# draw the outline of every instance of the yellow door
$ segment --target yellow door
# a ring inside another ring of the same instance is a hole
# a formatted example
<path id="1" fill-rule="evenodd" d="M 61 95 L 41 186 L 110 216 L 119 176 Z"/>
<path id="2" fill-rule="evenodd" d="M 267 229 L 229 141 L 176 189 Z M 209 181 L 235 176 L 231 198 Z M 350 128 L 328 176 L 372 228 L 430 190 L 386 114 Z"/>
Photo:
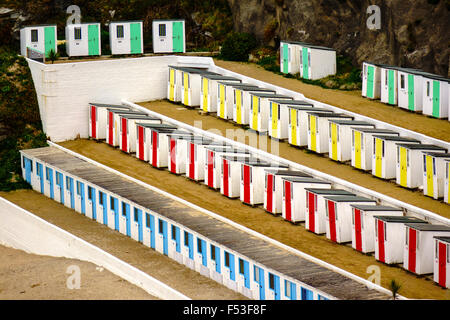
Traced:
<path id="1" fill-rule="evenodd" d="M 375 148 L 374 153 L 375 151 L 375 175 L 378 177 L 382 177 L 382 152 L 384 141 L 381 140 L 377 138 L 374 139 L 376 139 Z"/>
<path id="2" fill-rule="evenodd" d="M 408 151 L 407 149 L 403 147 L 399 147 L 399 154 L 400 174 L 400 185 L 406 187 L 407 185 L 407 175 L 408 155 Z"/>
<path id="3" fill-rule="evenodd" d="M 174 93 L 175 75 L 175 71 L 174 69 L 170 69 L 169 78 L 170 85 L 169 92 L 169 99 L 170 101 L 174 101 Z"/>
<path id="4" fill-rule="evenodd" d="M 311 150 L 316 151 L 317 147 L 316 146 L 316 134 L 317 118 L 314 116 L 312 114 L 309 118 L 310 120 L 310 126 L 311 146 Z"/>
<path id="5" fill-rule="evenodd" d="M 361 132 L 355 131 L 353 131 L 354 135 L 354 151 L 355 163 L 355 167 L 361 169 Z"/>
<path id="6" fill-rule="evenodd" d="M 331 141 L 332 145 L 331 146 L 331 158 L 334 160 L 338 160 L 337 157 L 337 144 L 338 128 L 337 124 L 333 123 L 330 123 L 330 127 Z"/>
<path id="7" fill-rule="evenodd" d="M 259 102 L 259 98 L 255 96 L 252 96 L 252 102 L 253 100 L 252 108 L 252 112 L 251 126 L 252 129 L 257 130 L 258 128 L 258 116 Z"/>
<path id="8" fill-rule="evenodd" d="M 202 84 L 203 100 L 203 111 L 207 112 L 208 110 L 208 80 L 207 78 L 203 78 Z"/>
<path id="9" fill-rule="evenodd" d="M 297 138 L 297 110 L 293 109 L 290 109 L 290 116 L 291 134 L 291 143 L 294 145 L 298 145 Z"/>
<path id="10" fill-rule="evenodd" d="M 434 195 L 434 187 L 433 182 L 434 184 L 433 177 L 433 157 L 429 155 L 425 155 L 426 159 L 425 163 L 426 165 L 426 171 L 427 187 L 426 194 L 431 197 L 435 196 Z"/>
<path id="11" fill-rule="evenodd" d="M 278 108 L 280 106 L 276 103 L 272 102 L 271 104 L 272 112 L 272 136 L 276 138 L 278 138 Z"/>
<path id="12" fill-rule="evenodd" d="M 220 118 L 225 118 L 225 86 L 221 84 L 219 86 L 219 114 Z"/>
<path id="13" fill-rule="evenodd" d="M 242 110 L 241 112 L 242 104 L 242 91 L 240 90 L 235 90 L 236 98 L 236 121 L 238 124 L 242 124 Z"/>
<path id="14" fill-rule="evenodd" d="M 189 105 L 189 74 L 187 73 L 183 73 L 184 81 L 184 102 L 182 102 L 186 105 Z"/>

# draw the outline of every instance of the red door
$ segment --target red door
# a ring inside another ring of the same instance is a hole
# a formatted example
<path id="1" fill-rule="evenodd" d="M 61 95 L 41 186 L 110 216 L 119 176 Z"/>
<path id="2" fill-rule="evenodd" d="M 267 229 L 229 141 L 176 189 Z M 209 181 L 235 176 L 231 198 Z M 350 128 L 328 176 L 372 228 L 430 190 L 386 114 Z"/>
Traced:
<path id="1" fill-rule="evenodd" d="M 158 150 L 158 134 L 156 131 L 152 131 L 152 165 L 156 167 L 158 166 L 157 160 Z"/>
<path id="2" fill-rule="evenodd" d="M 335 210 L 335 206 L 336 204 L 332 201 L 327 200 L 328 211 L 329 217 L 330 237 L 331 240 L 335 242 L 336 242 L 336 221 L 335 217 L 336 213 Z"/>
<path id="3" fill-rule="evenodd" d="M 291 221 L 292 217 L 292 213 L 291 194 L 291 184 L 288 180 L 284 182 L 285 186 L 285 219 Z"/>
<path id="4" fill-rule="evenodd" d="M 353 209 L 354 213 L 355 234 L 355 236 L 356 244 L 355 242 L 356 248 L 356 250 L 361 251 L 362 251 L 362 243 L 361 224 L 361 211 L 358 209 Z"/>
<path id="5" fill-rule="evenodd" d="M 382 262 L 385 262 L 385 239 L 384 235 L 385 231 L 385 225 L 383 221 L 379 220 L 377 220 L 377 224 L 378 235 L 377 233 L 378 241 L 378 250 L 379 248 L 378 256 L 378 260 Z"/>
<path id="6" fill-rule="evenodd" d="M 171 139 L 170 142 L 170 163 L 171 165 L 170 170 L 172 173 L 176 173 L 176 141 L 175 139 Z"/>
<path id="7" fill-rule="evenodd" d="M 214 155 L 213 151 L 207 151 L 207 166 L 208 178 L 207 183 L 209 187 L 213 188 L 214 186 L 214 172 L 213 174 L 214 168 Z"/>
<path id="8" fill-rule="evenodd" d="M 95 106 L 91 106 L 91 124 L 92 138 L 97 138 L 96 131 L 96 108 Z"/>
<path id="9" fill-rule="evenodd" d="M 274 213 L 273 210 L 273 198 L 274 176 L 271 174 L 267 174 L 266 178 L 267 180 L 266 190 L 267 206 L 267 211 Z"/>
<path id="10" fill-rule="evenodd" d="M 114 126 L 113 117 L 113 113 L 111 112 L 109 112 L 109 120 L 108 143 L 111 145 L 113 145 L 113 130 Z"/>
<path id="11" fill-rule="evenodd" d="M 127 152 L 127 120 L 126 118 L 122 118 L 122 151 Z"/>
<path id="12" fill-rule="evenodd" d="M 243 166 L 243 177 L 244 195 L 244 202 L 249 204 L 250 202 L 250 182 L 251 170 L 250 166 L 244 165 Z"/>
<path id="13" fill-rule="evenodd" d="M 409 254 L 408 255 L 408 270 L 412 272 L 415 272 L 416 268 L 416 240 L 417 234 L 415 229 L 409 228 L 408 235 L 409 233 L 409 237 L 408 246 L 409 244 L 408 250 Z"/>
<path id="14" fill-rule="evenodd" d="M 229 168 L 228 161 L 224 159 L 223 162 L 223 186 L 224 194 L 225 196 L 229 196 Z"/>
<path id="15" fill-rule="evenodd" d="M 316 211 L 315 205 L 316 195 L 310 192 L 307 192 L 308 210 L 308 230 L 315 232 L 315 209 Z"/>
<path id="16" fill-rule="evenodd" d="M 195 179 L 195 145 L 194 143 L 190 143 L 189 156 L 189 176 L 191 179 Z"/>
<path id="17" fill-rule="evenodd" d="M 439 271 L 438 278 L 438 282 L 442 287 L 446 287 L 446 275 L 447 251 L 447 247 L 446 243 L 438 242 L 438 273 Z"/>
<path id="18" fill-rule="evenodd" d="M 138 150 L 139 154 L 139 158 L 140 160 L 144 160 L 144 142 L 145 144 L 144 137 L 144 128 L 140 126 L 138 126 L 138 138 L 139 146 Z"/>

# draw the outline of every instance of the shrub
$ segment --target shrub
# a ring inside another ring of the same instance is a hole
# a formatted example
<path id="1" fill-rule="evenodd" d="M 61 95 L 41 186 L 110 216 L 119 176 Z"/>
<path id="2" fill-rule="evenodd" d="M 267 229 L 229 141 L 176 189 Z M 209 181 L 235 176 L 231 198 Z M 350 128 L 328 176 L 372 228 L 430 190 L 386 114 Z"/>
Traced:
<path id="1" fill-rule="evenodd" d="M 250 34 L 246 33 L 232 33 L 227 36 L 222 45 L 220 53 L 220 58 L 225 60 L 236 61 L 242 61 L 247 62 L 249 57 L 249 53 L 257 46 L 257 42 L 254 36 Z"/>

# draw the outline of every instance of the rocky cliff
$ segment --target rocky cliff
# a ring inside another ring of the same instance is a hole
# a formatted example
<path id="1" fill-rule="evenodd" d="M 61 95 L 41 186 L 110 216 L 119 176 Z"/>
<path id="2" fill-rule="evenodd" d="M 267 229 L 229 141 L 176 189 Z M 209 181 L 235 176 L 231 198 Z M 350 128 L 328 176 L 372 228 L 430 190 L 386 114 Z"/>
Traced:
<path id="1" fill-rule="evenodd" d="M 450 40 L 450 0 L 355 0 L 228 0 L 233 16 L 235 31 L 254 33 L 259 39 L 274 45 L 277 39 L 302 41 L 335 48 L 340 53 L 351 57 L 354 63 L 360 64 L 364 61 L 370 61 L 420 69 L 448 77 L 450 76 L 449 64 Z M 370 30 L 366 23 L 373 13 L 366 13 L 369 6 L 374 4 L 380 8 L 380 29 Z"/>

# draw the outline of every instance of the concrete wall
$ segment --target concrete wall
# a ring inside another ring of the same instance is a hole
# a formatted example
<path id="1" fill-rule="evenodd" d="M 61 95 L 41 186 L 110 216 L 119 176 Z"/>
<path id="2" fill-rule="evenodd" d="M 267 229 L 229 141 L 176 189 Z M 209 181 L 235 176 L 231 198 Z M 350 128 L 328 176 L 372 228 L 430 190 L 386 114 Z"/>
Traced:
<path id="1" fill-rule="evenodd" d="M 82 260 L 91 262 L 99 266 L 102 266 L 115 274 L 136 285 L 151 294 L 162 299 L 175 300 L 188 300 L 189 298 L 143 272 L 93 245 L 55 226 L 10 202 L 0 196 L 0 243 L 11 247 L 35 254 L 69 258 Z"/>

